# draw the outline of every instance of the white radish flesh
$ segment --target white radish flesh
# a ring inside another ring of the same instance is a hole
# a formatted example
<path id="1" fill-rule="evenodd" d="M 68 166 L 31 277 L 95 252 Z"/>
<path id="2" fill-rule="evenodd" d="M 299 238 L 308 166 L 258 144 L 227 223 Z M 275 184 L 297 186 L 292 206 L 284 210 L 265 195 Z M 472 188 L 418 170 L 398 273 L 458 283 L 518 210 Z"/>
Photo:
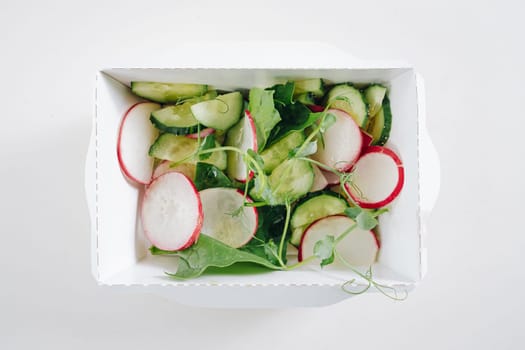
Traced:
<path id="1" fill-rule="evenodd" d="M 120 125 L 117 146 L 117 155 L 121 169 L 127 178 L 135 182 L 142 184 L 148 184 L 151 179 L 153 168 L 153 158 L 148 155 L 149 148 L 159 134 L 150 121 L 150 114 L 161 107 L 159 104 L 147 102 L 134 104 L 125 114 Z"/>
<path id="2" fill-rule="evenodd" d="M 347 189 L 354 200 L 363 208 L 379 208 L 389 204 L 400 194 L 404 181 L 404 169 L 401 161 L 397 155 L 391 150 L 385 147 L 377 146 L 373 146 L 368 148 L 354 166 L 352 170 L 352 183 L 354 186 L 347 185 Z"/>
<path id="3" fill-rule="evenodd" d="M 146 236 L 153 245 L 163 250 L 174 251 L 184 249 L 190 246 L 197 238 L 200 232 L 203 220 L 202 204 L 197 191 L 192 182 L 183 174 L 176 172 L 170 172 L 157 177 L 147 188 L 143 200 L 141 210 L 142 225 Z"/>
<path id="4" fill-rule="evenodd" d="M 228 133 L 226 145 L 233 146 L 239 148 L 243 153 L 250 149 L 256 152 L 258 148 L 257 141 L 256 129 L 254 121 L 249 112 L 247 110 L 244 117 L 239 122 L 240 124 L 235 125 Z M 251 170 L 248 174 L 248 180 L 247 177 L 246 165 L 242 154 L 235 152 L 228 152 L 228 162 L 227 171 L 230 176 L 241 182 L 249 181 L 253 177 L 253 173 Z"/>
<path id="5" fill-rule="evenodd" d="M 237 190 L 232 188 L 210 188 L 201 191 L 200 195 L 203 207 L 204 220 L 201 232 L 218 240 L 232 247 L 237 248 L 244 245 L 253 238 L 257 229 L 258 221 L 257 208 L 244 206 L 244 195 Z M 241 213 L 236 211 L 242 207 Z"/>
<path id="6" fill-rule="evenodd" d="M 328 127 L 323 136 L 324 144 L 318 141 L 318 148 L 316 153 L 310 157 L 328 166 L 333 167 L 341 171 L 348 170 L 358 158 L 361 152 L 362 146 L 362 135 L 359 127 L 350 115 L 342 111 L 335 109 L 331 109 L 326 112 L 333 115 L 336 119 L 335 123 Z"/>
<path id="7" fill-rule="evenodd" d="M 370 266 L 375 262 L 379 248 L 379 245 L 375 235 L 372 231 L 360 229 L 356 227 L 341 240 L 337 245 L 336 250 L 339 255 L 350 264 L 357 267 L 364 266 Z M 314 255 L 314 248 L 316 243 L 329 235 L 331 235 L 337 238 L 355 224 L 353 220 L 346 216 L 340 215 L 336 215 L 323 218 L 311 224 L 307 229 L 302 238 L 299 254 L 299 260 L 302 261 Z M 341 262 L 336 259 L 333 264 L 336 266 L 343 266 Z"/>
<path id="8" fill-rule="evenodd" d="M 314 181 L 312 186 L 309 192 L 313 192 L 321 190 L 325 188 L 328 184 L 328 183 L 322 172 L 321 172 L 317 166 L 312 164 L 312 166 L 314 174 Z"/>

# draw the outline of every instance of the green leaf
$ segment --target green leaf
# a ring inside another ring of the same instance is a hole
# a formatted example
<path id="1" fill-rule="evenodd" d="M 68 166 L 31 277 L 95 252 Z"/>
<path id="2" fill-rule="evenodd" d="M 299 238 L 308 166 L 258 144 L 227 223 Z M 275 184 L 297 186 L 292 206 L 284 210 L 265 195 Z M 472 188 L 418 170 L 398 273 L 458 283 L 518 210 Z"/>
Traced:
<path id="1" fill-rule="evenodd" d="M 364 230 L 370 230 L 377 226 L 378 222 L 370 212 L 371 211 L 363 210 L 357 215 L 356 220 L 356 222 L 359 228 L 363 229 Z"/>
<path id="2" fill-rule="evenodd" d="M 248 156 L 252 158 L 257 164 L 260 168 L 260 169 L 264 169 L 264 161 L 262 157 L 257 153 L 251 149 L 248 149 L 247 152 Z M 250 162 L 246 159 L 245 158 L 245 163 L 248 164 L 249 168 L 257 174 L 258 173 L 258 169 Z"/>
<path id="3" fill-rule="evenodd" d="M 336 246 L 335 236 L 329 235 L 316 242 L 314 246 L 314 255 L 322 260 L 320 264 L 322 268 L 323 267 L 329 264 L 333 263 L 335 255 L 334 250 L 335 252 L 335 244 Z"/>
<path id="4" fill-rule="evenodd" d="M 207 269 L 211 267 L 226 267 L 238 263 L 253 263 L 267 268 L 273 270 L 281 269 L 267 260 L 249 252 L 238 250 L 208 236 L 201 234 L 197 242 L 185 250 L 172 252 L 161 250 L 155 247 L 151 247 L 150 250 L 153 255 L 163 255 L 176 256 L 180 258 L 176 273 L 167 273 L 168 275 L 177 279 L 188 279 L 198 277 Z"/>
<path id="5" fill-rule="evenodd" d="M 215 166 L 211 164 L 202 162 L 198 162 L 196 165 L 195 182 L 195 186 L 198 191 L 213 187 L 234 187 L 230 179 L 219 169 Z"/>
<path id="6" fill-rule="evenodd" d="M 278 84 L 269 89 L 275 91 L 273 98 L 279 104 L 283 106 L 291 105 L 293 102 L 293 96 L 295 88 L 295 84 L 293 81 L 289 81 L 284 84 Z"/>
<path id="7" fill-rule="evenodd" d="M 301 131 L 311 126 L 321 117 L 323 113 L 312 113 L 308 107 L 300 103 L 295 103 L 279 110 L 282 119 L 280 123 L 276 125 L 271 134 L 268 143 L 270 145 L 278 141 L 294 131 Z"/>
<path id="8" fill-rule="evenodd" d="M 296 149 L 292 151 L 292 156 L 298 157 L 298 158 L 302 157 L 306 157 L 316 153 L 317 151 L 317 141 L 312 141 L 307 144 L 306 147 L 302 148 L 302 145 Z M 300 151 L 300 152 L 297 151 L 301 150 Z"/>
<path id="9" fill-rule="evenodd" d="M 274 92 L 273 90 L 265 90 L 258 88 L 250 89 L 248 110 L 249 110 L 256 126 L 258 146 L 260 152 L 263 150 L 272 130 L 281 119 L 279 113 L 275 108 L 273 96 Z"/>
<path id="10" fill-rule="evenodd" d="M 355 220 L 359 214 L 363 211 L 363 209 L 359 207 L 350 207 L 346 209 L 345 208 L 344 214 L 351 218 Z"/>
<path id="11" fill-rule="evenodd" d="M 205 137 L 203 142 L 202 143 L 199 148 L 199 151 L 203 151 L 214 148 L 215 146 L 215 139 L 214 135 L 209 135 Z M 212 153 L 210 152 L 211 153 L 200 154 L 199 156 L 199 160 L 205 160 L 211 157 Z"/>
<path id="12" fill-rule="evenodd" d="M 323 133 L 327 131 L 326 130 L 336 122 L 336 118 L 334 114 L 328 113 L 324 118 L 321 123 L 320 127 L 320 131 Z"/>
<path id="13" fill-rule="evenodd" d="M 254 238 L 240 249 L 255 254 L 268 260 L 275 265 L 279 263 L 277 259 L 278 253 L 278 247 L 274 242 L 279 241 L 285 224 L 286 210 L 285 206 L 264 206 L 258 208 L 258 227 Z M 286 263 L 286 246 L 285 244 L 281 258 Z"/>

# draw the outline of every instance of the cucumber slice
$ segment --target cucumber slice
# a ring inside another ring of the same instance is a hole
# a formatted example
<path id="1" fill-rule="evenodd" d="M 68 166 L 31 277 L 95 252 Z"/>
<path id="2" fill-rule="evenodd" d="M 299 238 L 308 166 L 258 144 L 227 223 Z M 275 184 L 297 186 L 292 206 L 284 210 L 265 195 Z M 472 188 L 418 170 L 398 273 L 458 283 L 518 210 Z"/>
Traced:
<path id="1" fill-rule="evenodd" d="M 303 131 L 294 131 L 275 143 L 270 147 L 266 149 L 260 154 L 264 162 L 264 166 L 263 170 L 267 173 L 270 173 L 272 171 L 280 164 L 289 157 L 290 152 L 301 145 L 304 141 L 305 137 Z"/>
<path id="2" fill-rule="evenodd" d="M 383 100 L 386 95 L 387 88 L 381 85 L 375 84 L 370 86 L 366 89 L 364 93 L 366 101 L 368 105 L 369 110 L 368 111 L 369 118 L 373 118 L 377 114 L 381 108 Z"/>
<path id="3" fill-rule="evenodd" d="M 200 160 L 190 157 L 198 150 L 199 144 L 197 140 L 181 135 L 175 135 L 168 133 L 160 135 L 150 148 L 149 155 L 156 158 L 176 162 L 184 161 L 193 164 Z M 216 151 L 207 159 L 201 161 L 214 165 L 221 170 L 225 170 L 227 163 L 227 159 L 226 152 L 222 151 Z M 217 142 L 215 146 L 219 147 L 220 146 Z"/>
<path id="4" fill-rule="evenodd" d="M 211 91 L 200 97 L 192 98 L 181 104 L 169 106 L 153 112 L 150 118 L 151 122 L 160 130 L 178 135 L 183 135 L 196 133 L 198 130 L 198 126 L 199 122 L 196 120 L 191 111 L 191 106 L 197 103 L 215 98 L 217 95 L 216 91 Z"/>
<path id="5" fill-rule="evenodd" d="M 269 177 L 269 185 L 271 189 L 274 202 L 272 205 L 279 204 L 284 204 L 288 201 L 291 202 L 308 193 L 313 184 L 314 176 L 312 165 L 307 161 L 293 158 L 288 160 L 287 160 L 276 167 Z"/>
<path id="6" fill-rule="evenodd" d="M 295 81 L 294 97 L 306 93 L 312 93 L 316 97 L 322 97 L 324 94 L 324 84 L 321 78 L 314 78 L 312 79 L 307 79 L 303 80 Z"/>
<path id="7" fill-rule="evenodd" d="M 159 130 L 178 135 L 192 134 L 198 131 L 198 122 L 193 115 L 190 108 L 192 104 L 187 102 L 179 105 L 169 106 L 153 112 L 151 115 L 150 120 Z"/>
<path id="8" fill-rule="evenodd" d="M 307 92 L 309 93 L 304 93 L 296 96 L 295 99 L 296 101 L 306 105 L 315 105 L 315 101 L 314 96 L 311 92 Z"/>
<path id="9" fill-rule="evenodd" d="M 339 109 L 348 113 L 361 128 L 366 128 L 368 121 L 368 110 L 363 96 L 359 90 L 352 86 L 347 84 L 334 86 L 328 93 L 327 102 L 331 104 L 331 108 Z"/>
<path id="10" fill-rule="evenodd" d="M 291 218 L 290 224 L 292 232 L 292 236 L 290 241 L 294 246 L 299 246 L 303 233 L 310 224 L 319 219 L 329 216 L 343 213 L 346 208 L 348 207 L 346 201 L 334 193 L 327 191 L 321 191 L 316 193 L 312 193 L 313 196 L 304 201 L 302 201 L 297 205 Z"/>
<path id="11" fill-rule="evenodd" d="M 213 100 L 201 102 L 191 106 L 191 110 L 196 119 L 205 126 L 221 130 L 227 130 L 240 120 L 243 104 L 243 98 L 239 91 L 234 92 L 219 96 Z"/>
<path id="12" fill-rule="evenodd" d="M 188 98 L 204 95 L 208 89 L 208 85 L 196 84 L 170 83 L 146 82 L 140 81 L 138 82 L 131 82 L 131 91 L 138 96 L 160 103 L 176 103 Z"/>
<path id="13" fill-rule="evenodd" d="M 376 115 L 371 121 L 367 131 L 371 134 L 373 138 L 372 145 L 376 145 L 381 146 L 385 144 L 388 140 L 390 134 L 392 121 L 392 115 L 390 107 L 390 103 L 388 97 L 385 97 L 383 101 L 382 106 Z"/>

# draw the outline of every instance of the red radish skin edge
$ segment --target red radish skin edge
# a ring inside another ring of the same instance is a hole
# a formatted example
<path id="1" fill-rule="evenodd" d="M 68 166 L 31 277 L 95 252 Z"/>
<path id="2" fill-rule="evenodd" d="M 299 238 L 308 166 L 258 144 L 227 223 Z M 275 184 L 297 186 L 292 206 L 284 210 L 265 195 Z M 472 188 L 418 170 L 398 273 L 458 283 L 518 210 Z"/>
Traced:
<path id="1" fill-rule="evenodd" d="M 253 118 L 248 110 L 246 110 L 245 113 L 245 117 L 247 117 L 249 121 L 251 130 L 253 135 L 253 150 L 254 152 L 258 152 L 258 145 L 257 140 L 256 127 Z M 250 170 L 246 179 L 235 179 L 238 181 L 242 183 L 250 182 L 254 175 L 254 171 Z"/>
<path id="2" fill-rule="evenodd" d="M 117 156 L 121 170 L 127 178 L 138 184 L 147 185 L 149 184 L 149 182 L 145 182 L 135 178 L 129 171 L 125 165 L 122 158 L 121 151 L 121 141 L 122 131 L 124 123 L 130 112 L 133 109 L 138 105 L 145 103 L 152 103 L 148 101 L 141 101 L 143 102 L 138 102 L 134 104 L 125 112 L 120 124 L 119 129 L 117 141 Z"/>
<path id="3" fill-rule="evenodd" d="M 304 231 L 299 245 L 298 256 L 298 262 L 302 262 L 303 261 L 302 252 L 302 248 L 303 242 L 308 231 L 310 227 L 319 221 L 324 219 L 328 217 L 323 217 L 311 223 Z M 374 237 L 378 250 L 380 249 L 380 244 L 376 234 L 371 229 L 370 231 L 371 233 Z M 327 216 L 330 217 L 348 217 L 344 215 L 333 215 L 331 216 Z"/>
<path id="4" fill-rule="evenodd" d="M 211 128 L 206 128 L 200 131 L 200 136 L 201 138 L 206 137 L 214 133 L 215 133 L 215 129 Z M 194 139 L 198 139 L 198 133 L 192 133 L 194 134 L 190 134 L 186 135 L 186 137 Z"/>
<path id="5" fill-rule="evenodd" d="M 362 155 L 371 144 L 373 140 L 373 137 L 365 131 L 361 130 L 362 138 L 362 144 L 361 153 Z"/>
<path id="6" fill-rule="evenodd" d="M 315 113 L 322 112 L 324 109 L 324 107 L 319 105 L 308 105 L 307 107 L 313 112 Z"/>
<path id="7" fill-rule="evenodd" d="M 259 224 L 258 211 L 256 207 L 252 207 L 253 210 L 255 215 L 255 228 L 250 238 L 239 247 L 241 247 L 245 245 L 252 240 L 255 235 L 257 231 L 258 225 Z M 251 198 L 247 196 L 246 199 L 249 203 L 253 203 L 253 201 Z M 238 189 L 237 192 L 240 194 L 244 197 L 244 192 Z"/>
<path id="8" fill-rule="evenodd" d="M 179 173 L 188 181 L 191 186 L 193 191 L 197 198 L 198 204 L 198 210 L 199 214 L 195 229 L 190 237 L 186 243 L 182 246 L 176 249 L 164 249 L 151 239 L 148 232 L 144 227 L 144 233 L 150 242 L 156 247 L 163 250 L 170 251 L 176 251 L 183 250 L 189 247 L 196 241 L 200 234 L 201 229 L 203 224 L 203 214 L 202 203 L 198 192 L 192 181 L 182 173 Z M 154 179 L 147 187 L 144 195 L 143 202 L 148 195 L 149 187 L 153 184 L 160 179 L 165 175 L 170 173 L 166 173 Z M 142 211 L 141 213 L 141 220 L 142 218 Z"/>
<path id="9" fill-rule="evenodd" d="M 400 159 L 395 152 L 388 148 L 380 146 L 369 146 L 361 156 L 362 157 L 369 153 L 381 153 L 385 154 L 389 156 L 393 159 L 397 166 L 398 170 L 398 181 L 396 186 L 390 195 L 382 201 L 372 203 L 364 202 L 358 198 L 354 196 L 346 184 L 345 185 L 348 192 L 354 201 L 361 207 L 367 209 L 373 209 L 383 207 L 390 203 L 398 196 L 402 189 L 404 184 L 404 168 L 402 163 Z"/>

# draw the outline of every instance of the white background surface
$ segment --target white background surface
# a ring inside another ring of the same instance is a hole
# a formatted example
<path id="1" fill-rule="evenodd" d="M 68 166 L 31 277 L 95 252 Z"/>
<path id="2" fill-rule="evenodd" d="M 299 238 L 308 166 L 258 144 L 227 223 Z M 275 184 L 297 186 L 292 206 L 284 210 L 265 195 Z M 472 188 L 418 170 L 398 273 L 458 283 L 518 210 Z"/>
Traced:
<path id="1" fill-rule="evenodd" d="M 303 349 L 372 347 L 394 349 L 515 349 L 524 348 L 524 266 L 525 231 L 522 226 L 525 168 L 525 148 L 521 140 L 525 126 L 522 103 L 525 99 L 525 49 L 523 43 L 525 6 L 518 1 L 478 2 L 441 1 L 431 4 L 415 1 L 362 1 L 343 5 L 328 1 L 310 2 L 259 1 L 247 7 L 241 3 L 173 1 L 160 2 L 90 1 L 85 3 L 4 1 L 0 4 L 0 98 L 2 106 L 0 133 L 0 178 L 3 182 L 0 204 L 2 248 L 0 255 L 0 349 L 52 348 L 57 349 L 83 349 L 104 348 L 144 349 L 157 347 L 251 349 L 294 347 Z M 429 272 L 423 283 L 402 303 L 393 302 L 378 295 L 365 296 L 325 308 L 285 310 L 219 310 L 197 309 L 171 303 L 157 296 L 141 294 L 116 294 L 97 286 L 90 274 L 88 215 L 83 192 L 83 172 L 93 106 L 94 72 L 100 66 L 139 64 L 153 55 L 175 55 L 178 41 L 202 41 L 215 39 L 252 41 L 267 40 L 311 40 L 336 45 L 363 58 L 404 60 L 413 63 L 426 80 L 428 127 L 441 157 L 442 181 L 441 195 L 430 221 Z"/>

